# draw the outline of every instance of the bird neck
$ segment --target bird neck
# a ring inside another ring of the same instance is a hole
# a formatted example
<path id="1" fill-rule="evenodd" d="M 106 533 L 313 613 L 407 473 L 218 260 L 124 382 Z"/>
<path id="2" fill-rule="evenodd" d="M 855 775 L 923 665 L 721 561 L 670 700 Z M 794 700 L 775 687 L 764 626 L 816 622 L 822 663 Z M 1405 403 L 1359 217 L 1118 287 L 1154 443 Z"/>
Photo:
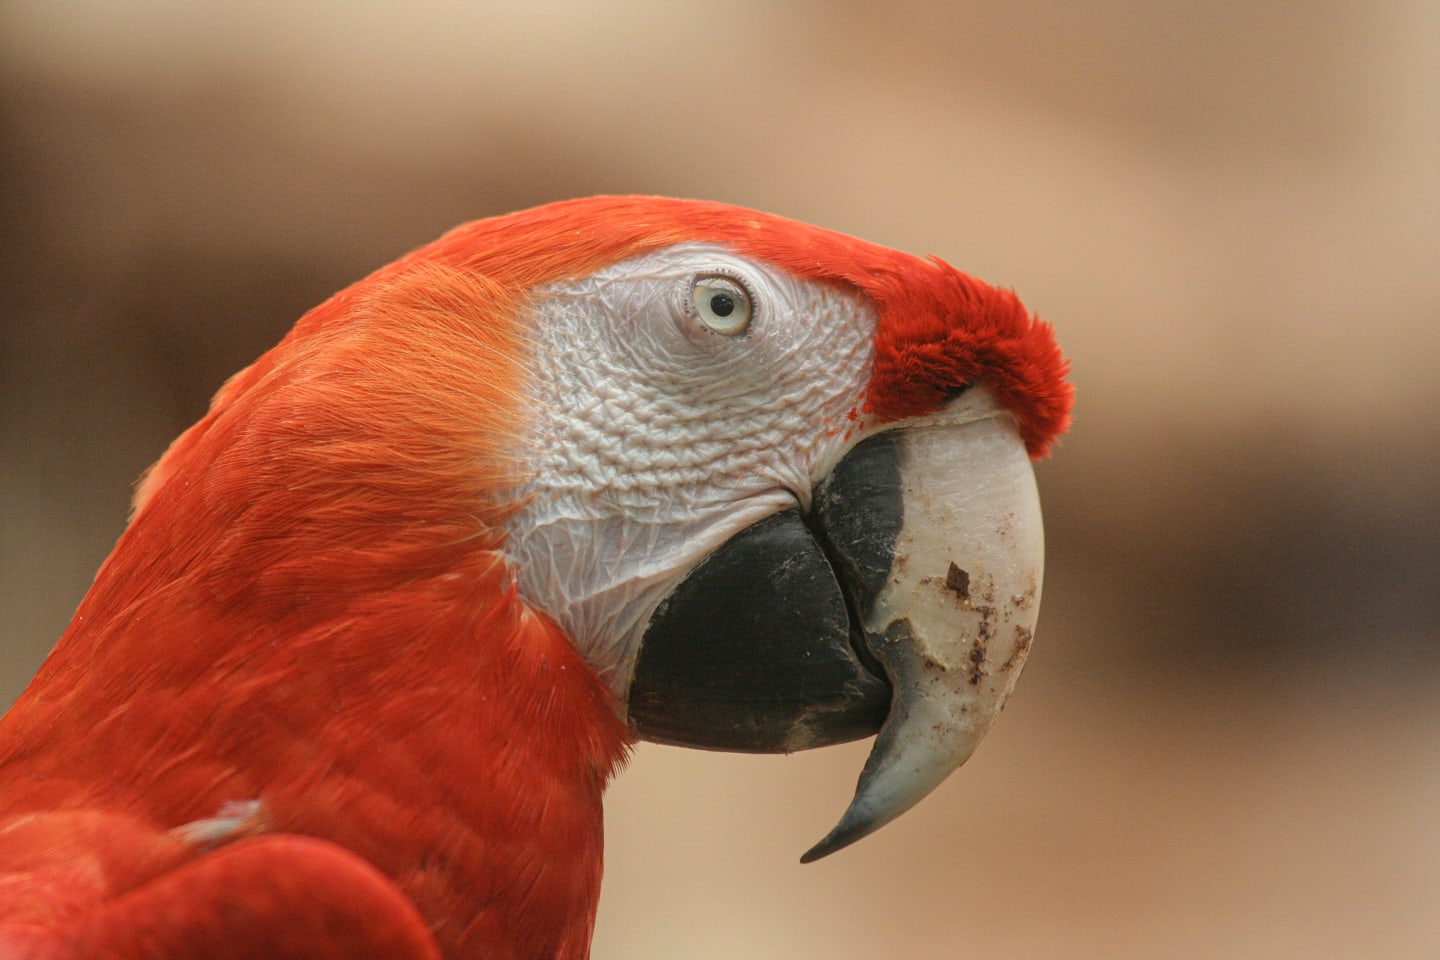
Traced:
<path id="1" fill-rule="evenodd" d="M 214 521 L 195 484 L 171 482 L 126 531 L 42 672 L 0 725 L 0 823 L 26 810 L 103 807 L 163 830 L 216 815 L 226 803 L 260 801 L 254 819 L 236 831 L 309 834 L 347 846 L 389 875 L 420 909 L 447 955 L 581 958 L 587 954 L 599 892 L 603 842 L 601 793 L 632 741 L 612 695 L 551 620 L 525 606 L 494 543 L 434 520 L 329 535 Z"/>

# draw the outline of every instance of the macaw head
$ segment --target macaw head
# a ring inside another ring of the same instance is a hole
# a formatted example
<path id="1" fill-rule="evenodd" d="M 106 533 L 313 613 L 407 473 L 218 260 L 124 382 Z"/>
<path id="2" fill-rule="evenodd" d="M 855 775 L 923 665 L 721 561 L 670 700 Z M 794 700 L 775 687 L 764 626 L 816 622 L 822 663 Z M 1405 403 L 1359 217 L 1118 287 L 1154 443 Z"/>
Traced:
<path id="1" fill-rule="evenodd" d="M 1044 535 L 1030 459 L 1043 456 L 1067 424 L 1073 394 L 1050 326 L 1032 317 L 1012 293 L 980 283 L 934 257 L 923 259 L 782 218 L 715 203 L 636 197 L 600 197 L 555 204 L 466 225 L 401 259 L 307 314 L 279 347 L 225 385 L 209 418 L 181 439 L 149 474 L 137 495 L 137 521 L 154 494 L 173 479 L 207 489 L 207 503 L 226 503 L 235 556 L 210 560 L 226 572 L 255 562 L 259 547 L 292 542 L 307 585 L 326 575 L 345 582 L 312 593 L 391 589 L 431 562 L 435 544 L 474 543 L 497 556 L 526 610 L 554 623 L 607 687 L 633 735 L 660 742 L 734 751 L 795 751 L 879 734 L 851 804 L 836 828 L 805 856 L 812 860 L 858 839 L 912 806 L 972 753 L 1009 696 L 1032 643 L 1041 589 Z M 283 604 L 299 589 L 281 576 L 289 562 L 268 555 L 264 579 L 281 585 Z M 245 468 L 193 476 L 199 448 L 214 441 L 213 461 Z"/>
<path id="2" fill-rule="evenodd" d="M 637 736 L 665 743 L 738 751 L 793 751 L 880 734 L 841 823 L 804 858 L 815 859 L 867 834 L 914 804 L 971 754 L 1009 696 L 1032 643 L 1041 589 L 1044 535 L 1030 458 L 1042 456 L 1067 423 L 1071 401 L 1065 362 L 1047 325 L 1032 318 L 1014 295 L 978 282 L 936 259 L 921 259 L 787 220 L 717 204 L 642 198 L 599 198 L 555 205 L 461 229 L 422 254 L 492 278 L 501 264 L 527 264 L 538 276 L 502 280 L 525 290 L 515 308 L 522 357 L 513 376 L 515 422 L 504 445 L 513 470 L 503 550 L 525 602 L 554 620 L 616 696 Z"/>

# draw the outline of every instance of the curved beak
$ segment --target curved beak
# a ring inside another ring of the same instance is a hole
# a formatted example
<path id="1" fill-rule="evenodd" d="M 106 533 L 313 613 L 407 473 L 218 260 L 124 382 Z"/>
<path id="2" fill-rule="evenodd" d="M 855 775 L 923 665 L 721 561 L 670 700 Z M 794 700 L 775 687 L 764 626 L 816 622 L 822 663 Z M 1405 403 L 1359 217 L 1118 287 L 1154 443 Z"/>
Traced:
<path id="1" fill-rule="evenodd" d="M 1026 449 L 1011 418 L 996 413 L 977 420 L 937 421 L 908 427 L 900 435 L 903 519 L 887 584 L 863 618 L 868 651 L 882 664 L 893 693 L 890 710 L 860 777 L 854 799 L 834 829 L 800 859 L 809 863 L 857 841 L 909 809 L 969 758 L 999 714 L 1014 687 L 1033 641 L 1043 575 L 1043 527 L 1036 485 Z"/>
<path id="2" fill-rule="evenodd" d="M 773 752 L 805 749 L 879 733 L 850 805 L 833 831 L 801 858 L 810 863 L 861 838 L 908 810 L 969 757 L 1002 709 L 1028 655 L 1038 612 L 1043 562 L 1043 534 L 1038 495 L 1026 448 L 1013 420 L 980 388 L 972 388 L 939 414 L 885 430 L 856 445 L 814 490 L 812 511 L 785 510 L 744 530 L 702 561 L 659 606 L 645 630 L 628 696 L 630 723 L 647 740 L 717 749 Z"/>

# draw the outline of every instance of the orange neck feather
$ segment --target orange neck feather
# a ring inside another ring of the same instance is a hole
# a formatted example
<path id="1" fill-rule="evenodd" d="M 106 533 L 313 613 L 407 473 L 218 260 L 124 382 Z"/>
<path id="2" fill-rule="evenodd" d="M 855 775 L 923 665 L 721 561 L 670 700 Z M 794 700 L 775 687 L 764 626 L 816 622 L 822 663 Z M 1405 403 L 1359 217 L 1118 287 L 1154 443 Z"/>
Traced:
<path id="1" fill-rule="evenodd" d="M 146 480 L 131 523 L 41 674 L 0 726 L 0 820 L 27 810 L 105 808 L 160 830 L 216 814 L 225 801 L 261 799 L 265 830 L 320 836 L 348 846 L 394 878 L 424 912 L 443 948 L 500 957 L 584 957 L 601 881 L 601 792 L 631 740 L 612 696 L 552 622 L 521 603 L 499 550 L 513 468 L 505 457 L 519 431 L 520 348 L 512 304 L 486 282 L 444 267 L 423 266 L 343 295 L 346 324 L 301 323 L 285 342 L 225 387 L 208 417 L 179 439 Z"/>

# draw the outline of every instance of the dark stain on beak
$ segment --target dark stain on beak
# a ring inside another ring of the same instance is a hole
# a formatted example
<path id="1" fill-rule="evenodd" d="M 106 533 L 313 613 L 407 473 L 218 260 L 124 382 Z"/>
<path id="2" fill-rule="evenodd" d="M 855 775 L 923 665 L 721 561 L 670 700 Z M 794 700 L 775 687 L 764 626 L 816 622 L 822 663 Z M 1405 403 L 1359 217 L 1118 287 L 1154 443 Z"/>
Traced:
<path id="1" fill-rule="evenodd" d="M 970 596 L 970 578 L 968 572 L 959 567 L 951 561 L 945 579 L 945 586 L 962 600 L 968 600 Z"/>

